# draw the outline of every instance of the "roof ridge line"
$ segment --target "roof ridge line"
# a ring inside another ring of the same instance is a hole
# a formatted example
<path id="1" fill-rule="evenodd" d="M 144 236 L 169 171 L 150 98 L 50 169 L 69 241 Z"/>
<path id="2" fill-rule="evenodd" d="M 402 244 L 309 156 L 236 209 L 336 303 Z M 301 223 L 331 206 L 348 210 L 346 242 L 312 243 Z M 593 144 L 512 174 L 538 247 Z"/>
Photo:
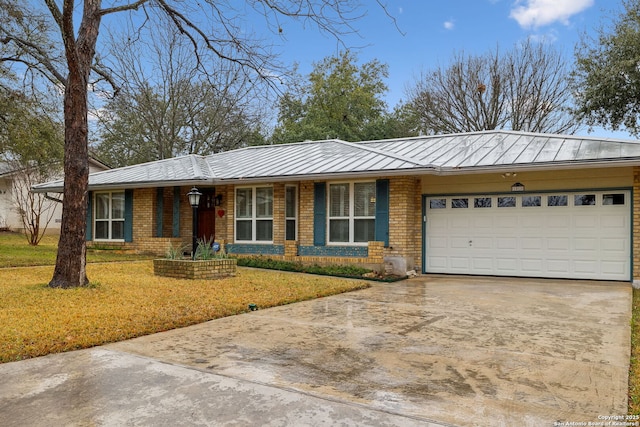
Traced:
<path id="1" fill-rule="evenodd" d="M 336 142 L 353 147 L 361 148 L 373 153 L 379 154 L 396 159 L 402 161 L 410 163 L 420 167 L 429 167 L 436 168 L 436 166 L 431 164 L 424 164 L 414 159 L 401 155 L 391 152 L 386 151 L 381 149 L 371 147 L 357 143 L 350 142 L 338 140 Z"/>

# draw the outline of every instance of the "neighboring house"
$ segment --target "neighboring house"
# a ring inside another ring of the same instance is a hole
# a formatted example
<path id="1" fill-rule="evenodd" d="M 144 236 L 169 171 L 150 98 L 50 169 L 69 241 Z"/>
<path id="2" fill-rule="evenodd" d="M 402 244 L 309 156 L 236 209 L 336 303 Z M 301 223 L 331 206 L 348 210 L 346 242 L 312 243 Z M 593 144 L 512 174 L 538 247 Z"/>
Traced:
<path id="1" fill-rule="evenodd" d="M 22 172 L 15 169 L 9 164 L 5 162 L 0 162 L 0 227 L 9 229 L 15 231 L 21 231 L 24 227 L 16 204 L 14 180 L 17 174 Z M 62 207 L 61 203 L 56 203 L 54 209 L 53 217 L 47 228 L 47 233 L 52 233 L 59 234 L 62 214 Z M 89 163 L 90 173 L 102 171 L 109 167 L 91 156 Z M 61 198 L 61 195 L 56 194 L 55 198 Z M 41 226 L 46 225 L 42 222 Z"/>
<path id="2" fill-rule="evenodd" d="M 294 144 L 250 147 L 208 156 L 191 155 L 91 174 L 88 240 L 163 254 L 169 244 L 191 242 L 192 214 L 186 195 L 194 185 L 203 193 L 199 210 L 199 236 L 212 236 L 231 253 L 262 255 L 300 262 L 368 265 L 381 269 L 391 265 L 397 273 L 412 269 L 425 273 L 443 273 L 640 281 L 640 143 L 628 141 L 507 131 L 478 132 L 353 143 L 336 140 L 306 142 Z M 36 192 L 62 191 L 61 181 L 34 186 Z"/>

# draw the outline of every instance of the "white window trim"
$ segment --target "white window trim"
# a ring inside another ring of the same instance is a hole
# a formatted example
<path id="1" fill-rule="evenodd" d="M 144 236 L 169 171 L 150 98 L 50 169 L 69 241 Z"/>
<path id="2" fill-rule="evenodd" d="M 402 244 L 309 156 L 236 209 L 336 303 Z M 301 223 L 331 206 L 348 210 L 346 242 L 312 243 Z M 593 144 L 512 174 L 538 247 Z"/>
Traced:
<path id="1" fill-rule="evenodd" d="M 354 242 L 355 226 L 355 219 L 373 219 L 375 222 L 375 212 L 373 216 L 360 216 L 356 217 L 354 214 L 355 210 L 355 192 L 354 187 L 356 183 L 370 183 L 375 185 L 375 181 L 365 180 L 361 180 L 357 181 L 344 181 L 328 182 L 327 185 L 326 210 L 327 214 L 326 225 L 326 240 L 328 246 L 368 246 L 368 242 Z M 331 217 L 331 196 L 330 185 L 339 185 L 341 184 L 349 184 L 349 217 Z M 330 240 L 331 236 L 330 231 L 330 221 L 333 219 L 349 219 L 349 242 L 333 242 Z"/>
<path id="2" fill-rule="evenodd" d="M 234 188 L 234 242 L 237 243 L 264 244 L 273 244 L 273 239 L 268 241 L 266 240 L 256 240 L 256 233 L 257 231 L 256 222 L 260 220 L 270 220 L 272 225 L 272 237 L 274 224 L 273 211 L 275 196 L 272 185 L 258 185 L 256 186 L 239 186 Z M 257 218 L 257 188 L 272 188 L 272 211 L 270 217 L 263 217 Z M 237 218 L 237 190 L 242 189 L 246 189 L 248 188 L 252 190 L 252 207 L 251 218 Z M 237 224 L 238 221 L 251 221 L 252 225 L 252 240 L 239 240 L 237 237 L 237 233 L 238 229 Z"/>
<path id="3" fill-rule="evenodd" d="M 112 232 L 112 224 L 115 222 L 122 222 L 124 228 L 126 203 L 123 209 L 123 217 L 115 219 L 111 217 L 113 210 L 113 194 L 122 194 L 124 198 L 125 193 L 123 189 L 122 191 L 110 191 L 94 192 L 92 202 L 93 206 L 92 213 L 93 226 L 92 233 L 92 241 L 115 242 L 125 242 L 124 236 L 122 239 L 115 239 L 111 238 Z M 109 205 L 108 210 L 109 216 L 108 220 L 103 218 L 99 219 L 96 218 L 97 206 L 96 199 L 98 195 L 103 195 L 108 193 L 109 197 Z M 109 238 L 96 238 L 96 225 L 98 221 L 101 222 L 107 222 L 108 224 Z"/>
<path id="4" fill-rule="evenodd" d="M 287 239 L 286 231 L 287 229 L 287 221 L 295 221 L 295 235 L 293 240 L 298 240 L 299 232 L 298 228 L 299 220 L 298 222 L 299 212 L 299 192 L 298 185 L 288 184 L 285 187 L 284 199 L 285 203 L 284 209 L 285 215 L 285 225 L 284 229 L 285 233 L 285 242 Z M 292 217 L 287 216 L 286 213 L 287 192 L 287 188 L 295 188 L 294 211 L 294 216 Z"/>

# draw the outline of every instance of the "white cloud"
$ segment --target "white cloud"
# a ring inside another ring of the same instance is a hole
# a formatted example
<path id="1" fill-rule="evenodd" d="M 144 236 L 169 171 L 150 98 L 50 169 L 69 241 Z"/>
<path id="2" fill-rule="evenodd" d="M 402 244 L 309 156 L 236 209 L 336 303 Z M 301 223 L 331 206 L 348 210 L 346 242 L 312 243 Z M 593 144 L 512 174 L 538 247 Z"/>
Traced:
<path id="1" fill-rule="evenodd" d="M 448 20 L 443 23 L 444 28 L 448 30 L 452 30 L 454 28 L 454 24 L 453 20 Z"/>
<path id="2" fill-rule="evenodd" d="M 536 28 L 558 22 L 568 25 L 570 17 L 583 11 L 590 7 L 594 4 L 594 0 L 517 0 L 511 10 L 510 17 L 516 20 L 521 27 L 526 28 Z"/>

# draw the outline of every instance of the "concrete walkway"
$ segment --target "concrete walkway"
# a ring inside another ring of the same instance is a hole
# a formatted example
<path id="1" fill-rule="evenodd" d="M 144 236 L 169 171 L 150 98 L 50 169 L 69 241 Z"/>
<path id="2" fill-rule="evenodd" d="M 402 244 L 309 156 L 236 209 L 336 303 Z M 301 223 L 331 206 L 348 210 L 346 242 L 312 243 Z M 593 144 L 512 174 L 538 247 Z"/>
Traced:
<path id="1" fill-rule="evenodd" d="M 374 284 L 371 289 L 240 315 L 97 348 L 0 365 L 0 418 L 2 426 L 100 425 L 189 426 L 193 425 L 286 426 L 553 426 L 556 421 L 595 423 L 602 416 L 625 415 L 630 344 L 631 286 L 626 283 L 428 276 L 391 284 Z"/>

